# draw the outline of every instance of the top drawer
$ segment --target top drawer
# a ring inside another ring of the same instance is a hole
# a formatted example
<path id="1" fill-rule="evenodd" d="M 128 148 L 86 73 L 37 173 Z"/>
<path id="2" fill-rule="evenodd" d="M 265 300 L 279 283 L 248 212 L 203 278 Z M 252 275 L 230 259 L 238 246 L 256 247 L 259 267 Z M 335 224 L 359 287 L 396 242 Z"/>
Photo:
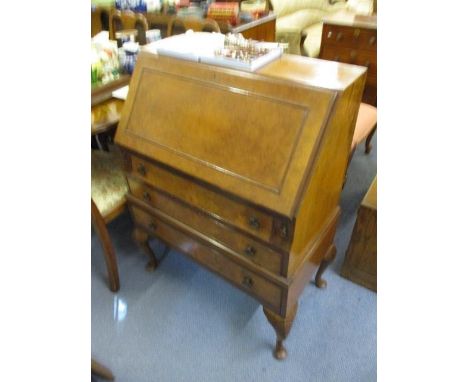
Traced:
<path id="1" fill-rule="evenodd" d="M 325 24 L 323 27 L 322 44 L 330 44 L 369 50 L 377 50 L 377 31 L 374 29 L 370 29 L 355 27 L 342 26 Z"/>
<path id="2" fill-rule="evenodd" d="M 204 186 L 196 181 L 177 174 L 166 168 L 150 162 L 138 156 L 130 155 L 131 173 L 135 177 L 144 181 L 156 188 L 164 191 L 230 225 L 235 226 L 279 247 L 289 249 L 291 228 L 289 220 L 266 212 L 231 198 L 209 187 Z"/>

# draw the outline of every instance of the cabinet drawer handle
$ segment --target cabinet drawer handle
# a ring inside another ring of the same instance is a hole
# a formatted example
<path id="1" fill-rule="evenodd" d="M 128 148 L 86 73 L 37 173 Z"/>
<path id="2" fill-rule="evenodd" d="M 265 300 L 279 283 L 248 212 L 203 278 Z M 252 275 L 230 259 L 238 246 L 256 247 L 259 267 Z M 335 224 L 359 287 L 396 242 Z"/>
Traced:
<path id="1" fill-rule="evenodd" d="M 376 41 L 376 37 L 374 36 L 372 36 L 369 40 L 369 45 L 373 45 L 375 42 Z"/>
<path id="2" fill-rule="evenodd" d="M 149 228 L 154 231 L 155 229 L 156 231 L 157 225 L 155 222 L 151 221 L 148 225 Z"/>
<path id="3" fill-rule="evenodd" d="M 333 34 L 332 31 L 329 31 L 327 35 L 327 38 L 330 39 L 331 38 Z"/>
<path id="4" fill-rule="evenodd" d="M 151 196 L 146 190 L 143 194 L 143 199 L 149 202 L 151 201 Z"/>
<path id="5" fill-rule="evenodd" d="M 255 229 L 259 229 L 260 227 L 260 223 L 257 217 L 253 216 L 252 216 L 250 217 L 249 218 L 249 223 L 250 227 L 254 228 Z"/>
<path id="6" fill-rule="evenodd" d="M 251 277 L 248 276 L 244 276 L 242 282 L 243 285 L 249 288 L 251 288 L 252 287 L 254 283 Z"/>
<path id="7" fill-rule="evenodd" d="M 341 41 L 343 37 L 342 33 L 340 31 L 337 35 L 336 39 L 337 41 Z"/>
<path id="8" fill-rule="evenodd" d="M 247 256 L 251 257 L 255 255 L 256 254 L 256 250 L 255 248 L 251 246 L 247 246 L 244 250 L 244 254 Z"/>
<path id="9" fill-rule="evenodd" d="M 145 176 L 147 172 L 147 171 L 144 165 L 143 164 L 139 164 L 137 167 L 137 169 L 138 173 L 139 173 L 143 176 Z"/>
<path id="10" fill-rule="evenodd" d="M 355 29 L 353 33 L 353 36 L 356 40 L 359 36 L 361 31 L 359 30 L 361 29 Z"/>

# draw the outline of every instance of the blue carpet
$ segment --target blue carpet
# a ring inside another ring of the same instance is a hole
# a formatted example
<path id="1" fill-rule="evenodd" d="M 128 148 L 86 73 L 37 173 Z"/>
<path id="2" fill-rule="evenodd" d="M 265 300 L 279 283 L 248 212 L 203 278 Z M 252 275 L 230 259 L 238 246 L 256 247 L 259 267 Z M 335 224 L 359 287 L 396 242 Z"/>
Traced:
<path id="1" fill-rule="evenodd" d="M 336 260 L 324 274 L 329 286 L 323 291 L 310 284 L 302 294 L 295 322 L 285 343 L 289 358 L 281 362 L 275 360 L 271 354 L 276 340 L 274 331 L 267 321 L 259 303 L 177 252 L 171 250 L 154 273 L 144 271 L 146 259 L 130 238 L 132 225 L 129 214 L 124 214 L 108 226 L 118 257 L 121 285 L 120 291 L 116 294 L 111 293 L 106 283 L 106 271 L 98 238 L 92 233 L 92 356 L 112 370 L 117 381 L 134 382 L 178 381 L 185 382 L 204 381 L 330 381 L 363 382 L 376 380 L 376 294 L 339 276 L 339 272 L 351 234 L 359 204 L 376 173 L 376 134 L 373 140 L 374 149 L 366 156 L 362 145 L 357 149 L 348 172 L 348 180 L 341 199 L 342 214 L 335 241 L 338 251 Z M 162 253 L 163 247 L 157 240 L 150 242 L 156 253 Z"/>

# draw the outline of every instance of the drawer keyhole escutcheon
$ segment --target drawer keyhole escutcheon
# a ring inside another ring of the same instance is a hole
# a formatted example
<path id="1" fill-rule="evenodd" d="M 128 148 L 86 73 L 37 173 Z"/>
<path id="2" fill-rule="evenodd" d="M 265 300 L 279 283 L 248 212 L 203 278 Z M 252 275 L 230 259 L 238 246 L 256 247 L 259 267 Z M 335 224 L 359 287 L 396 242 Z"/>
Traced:
<path id="1" fill-rule="evenodd" d="M 143 176 L 145 176 L 147 172 L 145 166 L 143 164 L 139 164 L 137 168 L 138 173 L 139 173 Z"/>
<path id="2" fill-rule="evenodd" d="M 288 228 L 287 224 L 284 224 L 284 222 L 281 226 L 280 230 L 280 234 L 281 238 L 286 239 L 288 236 Z"/>
<path id="3" fill-rule="evenodd" d="M 155 229 L 156 231 L 157 226 L 155 222 L 151 221 L 148 226 L 150 229 L 154 231 Z"/>
<path id="4" fill-rule="evenodd" d="M 250 217 L 249 218 L 249 223 L 250 227 L 254 228 L 255 229 L 259 229 L 260 227 L 260 223 L 257 217 L 253 216 L 252 216 Z"/>
<path id="5" fill-rule="evenodd" d="M 255 248 L 251 246 L 247 246 L 244 251 L 244 254 L 247 256 L 251 257 L 255 255 L 256 254 L 256 250 Z"/>
<path id="6" fill-rule="evenodd" d="M 253 282 L 252 278 L 248 276 L 244 276 L 242 282 L 243 285 L 249 288 L 251 288 L 252 287 L 254 282 Z"/>
<path id="7" fill-rule="evenodd" d="M 143 194 L 143 199 L 149 202 L 151 201 L 151 196 L 146 190 Z"/>

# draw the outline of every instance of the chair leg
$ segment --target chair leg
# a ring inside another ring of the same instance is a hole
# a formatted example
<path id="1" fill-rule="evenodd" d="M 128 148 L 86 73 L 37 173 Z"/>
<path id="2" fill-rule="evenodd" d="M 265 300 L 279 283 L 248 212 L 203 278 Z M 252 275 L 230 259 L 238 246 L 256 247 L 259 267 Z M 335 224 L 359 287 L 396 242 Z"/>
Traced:
<path id="1" fill-rule="evenodd" d="M 366 139 L 365 148 L 365 153 L 368 154 L 370 153 L 372 146 L 370 143 L 376 130 L 377 126 L 374 126 L 374 127 L 369 134 Z"/>
<path id="2" fill-rule="evenodd" d="M 93 359 L 91 361 L 91 372 L 96 375 L 106 380 L 113 381 L 115 380 L 113 373 L 106 367 Z"/>
<path id="3" fill-rule="evenodd" d="M 118 291 L 120 287 L 119 276 L 117 262 L 115 252 L 105 223 L 95 203 L 91 199 L 91 211 L 93 226 L 101 241 L 104 253 L 104 256 L 108 273 L 109 285 L 111 291 L 114 292 Z"/>

